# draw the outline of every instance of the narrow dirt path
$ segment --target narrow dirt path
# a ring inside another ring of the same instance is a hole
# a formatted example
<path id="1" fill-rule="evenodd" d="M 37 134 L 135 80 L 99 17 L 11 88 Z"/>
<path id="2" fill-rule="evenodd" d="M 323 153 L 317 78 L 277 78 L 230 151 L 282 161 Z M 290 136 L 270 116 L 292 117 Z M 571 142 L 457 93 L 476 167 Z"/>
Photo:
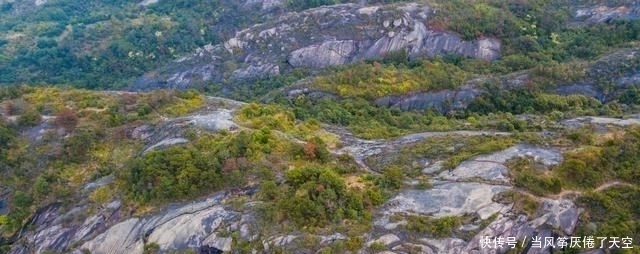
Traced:
<path id="1" fill-rule="evenodd" d="M 389 139 L 376 139 L 370 140 L 358 138 L 354 134 L 342 127 L 325 125 L 324 128 L 329 132 L 339 136 L 344 146 L 331 152 L 338 154 L 350 154 L 355 160 L 357 164 L 367 172 L 378 174 L 379 173 L 371 169 L 366 165 L 365 160 L 367 158 L 381 153 L 385 150 L 394 149 L 399 149 L 405 145 L 422 141 L 431 138 L 450 136 L 460 136 L 464 137 L 488 135 L 491 136 L 502 136 L 513 135 L 509 132 L 479 131 L 458 131 L 436 132 L 427 132 L 413 133 Z"/>
<path id="2" fill-rule="evenodd" d="M 519 189 L 521 190 L 517 190 L 522 194 L 526 195 L 540 202 L 542 201 L 542 198 L 556 199 L 564 199 L 568 196 L 572 195 L 579 196 L 584 195 L 585 191 L 575 190 L 564 190 L 557 194 L 548 195 L 542 197 L 534 195 L 525 190 Z M 612 180 L 602 184 L 593 190 L 595 192 L 601 192 L 613 187 L 617 186 L 621 186 L 634 187 L 632 184 L 624 182 L 617 180 Z"/>

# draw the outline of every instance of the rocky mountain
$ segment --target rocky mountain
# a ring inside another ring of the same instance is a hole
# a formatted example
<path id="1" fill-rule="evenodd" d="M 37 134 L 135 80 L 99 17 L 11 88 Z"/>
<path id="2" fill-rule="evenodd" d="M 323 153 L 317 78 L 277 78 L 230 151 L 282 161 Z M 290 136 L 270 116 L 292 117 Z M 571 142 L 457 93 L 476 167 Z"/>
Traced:
<path id="1" fill-rule="evenodd" d="M 349 4 L 321 7 L 299 12 L 287 13 L 274 19 L 270 22 L 255 25 L 237 32 L 235 36 L 218 45 L 208 45 L 198 50 L 191 56 L 181 58 L 158 71 L 146 75 L 134 84 L 133 89 L 139 89 L 159 87 L 185 88 L 207 82 L 226 83 L 234 79 L 246 79 L 279 75 L 295 68 L 323 69 L 330 66 L 347 64 L 366 59 L 377 59 L 397 51 L 407 51 L 411 57 L 421 57 L 448 54 L 454 54 L 492 61 L 500 56 L 501 42 L 494 38 L 485 38 L 469 41 L 464 40 L 454 33 L 426 27 L 435 10 L 427 4 L 409 3 L 403 4 L 364 7 L 356 4 Z"/>
<path id="2" fill-rule="evenodd" d="M 501 57 L 501 39 L 489 36 L 471 40 L 465 40 L 457 33 L 440 29 L 432 24 L 437 10 L 427 3 L 412 3 L 366 6 L 355 4 L 349 4 L 326 6 L 298 12 L 285 13 L 281 15 L 272 17 L 263 23 L 256 24 L 237 32 L 234 36 L 220 44 L 210 44 L 196 50 L 192 55 L 182 57 L 174 62 L 141 77 L 131 88 L 135 90 L 159 87 L 184 88 L 210 83 L 227 84 L 240 80 L 278 76 L 296 68 L 322 69 L 330 66 L 343 65 L 367 59 L 379 59 L 397 52 L 407 52 L 409 57 L 430 57 L 449 54 L 485 60 L 493 60 Z M 634 20 L 639 18 L 640 7 L 637 3 L 629 2 L 614 6 L 600 5 L 584 5 L 577 3 L 569 9 L 574 27 L 618 20 Z M 263 2 L 262 9 L 268 9 L 283 3 Z M 248 1 L 245 5 L 256 4 Z M 402 108 L 422 108 L 406 106 Z"/>
<path id="3" fill-rule="evenodd" d="M 531 0 L 527 1 L 484 0 L 374 1 L 323 0 L 303 1 L 265 0 L 220 1 L 152 0 L 136 1 L 0 0 L 0 145 L 0 253 L 452 253 L 590 253 L 631 253 L 640 248 L 640 75 L 640 3 L 636 1 Z M 590 236 L 608 238 L 589 246 L 585 243 Z"/>
<path id="4" fill-rule="evenodd" d="M 564 137 L 559 133 L 533 134 L 549 137 L 535 142 L 511 138 L 517 133 L 485 131 L 462 131 L 417 133 L 386 140 L 363 140 L 340 128 L 326 126 L 328 130 L 338 135 L 342 146 L 330 152 L 337 154 L 346 154 L 354 158 L 362 171 L 377 174 L 385 170 L 383 165 L 395 162 L 403 166 L 416 167 L 419 171 L 403 181 L 406 186 L 373 211 L 372 227 L 364 232 L 358 253 L 373 253 L 383 250 L 393 253 L 503 253 L 515 248 L 506 246 L 498 247 L 481 241 L 486 238 L 513 237 L 519 241 L 533 237 L 570 237 L 579 234 L 576 230 L 584 222 L 579 215 L 592 208 L 584 208 L 576 204 L 584 192 L 566 190 L 553 194 L 533 194 L 520 186 L 517 170 L 521 168 L 514 161 L 522 160 L 537 164 L 538 170 L 553 172 L 569 157 L 574 149 L 549 141 Z M 66 205 L 56 202 L 40 207 L 29 219 L 25 230 L 14 236 L 9 253 L 43 253 L 47 252 L 86 253 L 146 253 L 150 251 L 168 252 L 194 250 L 198 253 L 238 252 L 242 242 L 250 242 L 254 252 L 269 252 L 277 250 L 300 253 L 312 253 L 352 238 L 345 231 L 326 232 L 280 231 L 264 234 L 258 187 L 252 186 L 212 193 L 201 199 L 171 204 L 149 214 L 135 215 L 122 203 L 129 202 L 116 197 L 107 199 L 97 207 L 91 193 L 106 186 L 118 186 L 116 177 L 109 175 L 86 184 L 79 189 L 74 204 Z M 239 112 L 247 104 L 218 98 L 208 98 L 206 104 L 197 113 L 184 117 L 166 118 L 155 124 L 130 127 L 128 138 L 146 143 L 139 151 L 149 151 L 199 141 L 187 140 L 189 129 L 208 132 L 234 132 L 241 128 L 247 128 L 246 123 L 237 121 Z M 405 160 L 397 157 L 420 146 L 454 141 L 452 152 L 456 144 L 480 138 L 515 142 L 491 152 L 469 157 L 452 168 L 447 169 L 446 162 L 452 158 L 418 154 L 413 159 Z M 603 128 L 602 134 L 640 124 L 640 118 L 634 117 L 623 122 L 610 118 L 578 118 L 559 123 L 558 128 L 575 131 L 586 124 Z M 419 229 L 411 226 L 426 223 L 415 218 L 454 219 L 454 225 L 445 226 L 444 232 Z M 635 184 L 612 180 L 595 186 L 594 192 L 605 192 L 618 188 L 638 191 Z M 519 253 L 548 253 L 551 249 L 534 247 L 529 243 L 518 248 Z M 46 121 L 40 133 L 48 133 Z M 428 179 L 427 187 L 419 182 Z"/>

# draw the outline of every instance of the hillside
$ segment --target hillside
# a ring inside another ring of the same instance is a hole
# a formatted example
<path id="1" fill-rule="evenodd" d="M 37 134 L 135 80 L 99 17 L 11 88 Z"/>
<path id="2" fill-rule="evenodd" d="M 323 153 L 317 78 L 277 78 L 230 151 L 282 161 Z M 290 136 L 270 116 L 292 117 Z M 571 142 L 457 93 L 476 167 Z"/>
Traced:
<path id="1" fill-rule="evenodd" d="M 432 252 L 464 253 L 479 248 L 479 239 L 485 235 L 524 237 L 534 230 L 541 235 L 621 235 L 638 239 L 638 197 L 640 188 L 637 184 L 640 139 L 637 115 L 624 120 L 602 117 L 586 117 L 561 120 L 529 119 L 530 125 L 545 126 L 544 130 L 514 130 L 500 131 L 472 120 L 457 120 L 478 130 L 414 133 L 390 139 L 362 140 L 339 126 L 320 124 L 317 120 L 299 121 L 295 113 L 281 106 L 249 104 L 187 92 L 156 91 L 149 93 L 95 92 L 65 88 L 32 88 L 4 89 L 2 177 L 3 207 L 8 207 L 8 214 L 2 214 L 3 250 L 11 253 L 52 252 L 131 253 L 179 250 L 190 250 L 202 253 L 211 248 L 242 253 L 246 251 L 311 253 L 317 250 L 329 252 L 394 250 L 399 253 Z"/>
<path id="2" fill-rule="evenodd" d="M 640 4 L 636 1 L 561 0 L 297 1 L 263 0 L 195 2 L 191 1 L 132 1 L 0 0 L 0 253 L 531 253 L 636 253 L 640 248 L 640 45 Z M 620 248 L 561 246 L 561 241 L 588 236 L 618 237 Z M 535 236 L 553 238 L 557 246 L 539 249 L 530 238 Z M 513 247 L 482 244 L 487 237 L 516 240 Z"/>

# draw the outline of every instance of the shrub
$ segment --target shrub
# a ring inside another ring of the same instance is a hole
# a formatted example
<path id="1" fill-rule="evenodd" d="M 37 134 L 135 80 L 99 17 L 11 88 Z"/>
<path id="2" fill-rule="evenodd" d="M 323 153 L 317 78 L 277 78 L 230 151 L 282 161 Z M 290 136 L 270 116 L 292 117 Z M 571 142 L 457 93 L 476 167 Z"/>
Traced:
<path id="1" fill-rule="evenodd" d="M 41 116 L 39 112 L 34 109 L 27 109 L 25 112 L 18 117 L 17 122 L 20 126 L 29 127 L 37 125 L 41 122 Z"/>
<path id="2" fill-rule="evenodd" d="M 423 216 L 411 216 L 407 217 L 408 222 L 405 227 L 409 230 L 420 233 L 425 233 L 429 234 L 433 237 L 439 238 L 448 237 L 452 235 L 455 229 L 461 226 L 461 219 L 458 217 L 453 217 L 431 218 Z"/>
<path id="3" fill-rule="evenodd" d="M 513 181 L 516 186 L 524 188 L 528 190 L 532 193 L 536 195 L 556 194 L 561 192 L 563 187 L 562 181 L 558 178 L 551 176 L 541 176 L 535 172 L 527 171 L 517 173 Z"/>
<path id="4" fill-rule="evenodd" d="M 68 132 L 72 132 L 74 130 L 78 123 L 78 117 L 76 116 L 76 112 L 73 110 L 68 108 L 64 108 L 59 112 L 58 113 L 54 122 L 55 126 L 63 128 Z"/>
<path id="5" fill-rule="evenodd" d="M 378 184 L 381 188 L 386 189 L 390 189 L 395 190 L 399 189 L 403 186 L 404 176 L 403 172 L 401 168 L 392 166 L 384 170 L 383 175 Z"/>
<path id="6" fill-rule="evenodd" d="M 345 244 L 346 249 L 350 251 L 356 251 L 360 249 L 364 246 L 364 241 L 362 237 L 352 237 L 348 238 Z"/>

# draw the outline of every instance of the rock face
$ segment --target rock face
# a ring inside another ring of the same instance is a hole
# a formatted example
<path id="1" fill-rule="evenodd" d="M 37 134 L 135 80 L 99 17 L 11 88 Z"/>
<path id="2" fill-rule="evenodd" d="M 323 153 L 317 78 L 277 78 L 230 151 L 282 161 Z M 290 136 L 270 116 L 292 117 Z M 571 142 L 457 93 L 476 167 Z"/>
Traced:
<path id="1" fill-rule="evenodd" d="M 119 202 L 115 202 L 98 211 L 92 216 L 86 218 L 80 223 L 68 223 L 87 214 L 87 206 L 81 204 L 66 212 L 60 210 L 60 204 L 55 203 L 51 205 L 39 209 L 34 217 L 30 221 L 29 225 L 33 226 L 36 229 L 27 233 L 23 236 L 19 243 L 13 245 L 9 253 L 38 253 L 46 251 L 52 251 L 56 253 L 63 253 L 71 244 L 79 243 L 88 240 L 99 231 L 105 230 L 110 220 L 118 220 L 121 216 L 119 212 L 120 205 Z"/>
<path id="2" fill-rule="evenodd" d="M 440 91 L 419 93 L 402 96 L 388 96 L 377 99 L 375 103 L 380 106 L 385 106 L 397 108 L 403 110 L 419 110 L 432 109 L 444 113 L 451 110 L 463 109 L 477 97 L 484 92 L 483 90 L 472 86 L 464 86 L 454 90 L 445 89 Z"/>
<path id="3" fill-rule="evenodd" d="M 575 18 L 584 22 L 588 24 L 591 23 L 600 23 L 609 21 L 614 20 L 631 20 L 640 18 L 640 4 L 637 3 L 637 1 L 627 1 L 628 3 L 623 5 L 613 6 L 608 6 L 603 4 L 599 5 L 591 6 L 584 6 L 575 8 L 574 13 Z"/>
<path id="4" fill-rule="evenodd" d="M 526 156 L 531 157 L 543 166 L 549 167 L 561 163 L 562 157 L 559 150 L 525 145 L 517 145 L 502 151 L 475 157 L 463 162 L 451 172 L 446 171 L 438 174 L 436 170 L 426 170 L 432 176 L 434 188 L 426 190 L 407 189 L 387 202 L 380 210 L 374 225 L 379 231 L 377 240 L 399 253 L 409 252 L 419 250 L 419 253 L 448 253 L 452 254 L 469 253 L 505 253 L 511 249 L 506 243 L 501 247 L 483 243 L 483 239 L 491 239 L 513 237 L 518 240 L 531 240 L 532 236 L 547 237 L 571 236 L 576 227 L 581 210 L 571 200 L 559 199 L 537 198 L 541 205 L 533 218 L 514 212 L 511 204 L 503 204 L 495 202 L 493 197 L 497 194 L 512 189 L 504 163 L 511 158 Z M 406 221 L 390 222 L 393 216 L 401 216 L 408 213 L 435 218 L 447 216 L 474 216 L 481 220 L 486 220 L 490 222 L 484 226 L 476 222 L 464 222 L 460 228 L 453 229 L 457 232 L 470 232 L 472 236 L 468 238 L 456 238 L 460 233 L 454 233 L 454 237 L 437 239 L 409 237 L 396 241 L 382 241 L 386 239 L 395 239 L 405 234 L 399 234 L 398 226 L 408 223 Z M 524 253 L 531 254 L 550 253 L 550 248 L 529 248 Z M 560 236 L 553 229 L 562 229 Z"/>
<path id="5" fill-rule="evenodd" d="M 145 243 L 157 243 L 162 251 L 206 248 L 210 250 L 229 251 L 231 247 L 231 238 L 218 236 L 219 230 L 237 230 L 241 227 L 247 228 L 251 221 L 244 218 L 250 218 L 232 210 L 222 202 L 232 196 L 228 193 L 219 193 L 205 200 L 168 208 L 163 212 L 154 216 L 144 217 L 134 217 L 118 222 L 121 213 L 119 201 L 112 202 L 94 216 L 86 218 L 83 223 L 64 223 L 70 217 L 87 213 L 85 206 L 79 206 L 66 213 L 61 213 L 57 204 L 46 207 L 40 210 L 32 220 L 32 224 L 37 226 L 35 232 L 26 236 L 24 240 L 25 245 L 18 244 L 14 245 L 10 253 L 26 253 L 52 251 L 59 253 L 67 251 L 75 243 L 83 243 L 71 252 L 78 253 L 87 250 L 93 253 L 142 253 Z"/>
<path id="6" fill-rule="evenodd" d="M 547 149 L 522 145 L 518 145 L 497 153 L 487 155 L 483 155 L 475 157 L 462 163 L 452 170 L 443 172 L 438 177 L 445 180 L 455 181 L 475 179 L 480 179 L 484 181 L 502 184 L 508 184 L 510 181 L 508 173 L 508 168 L 504 165 L 508 160 L 519 157 L 530 157 L 535 161 L 547 167 L 555 165 L 561 162 L 562 156 L 559 151 L 552 149 Z"/>
<path id="7" fill-rule="evenodd" d="M 218 251 L 229 251 L 231 247 L 231 238 L 218 234 L 222 228 L 228 232 L 242 230 L 245 238 L 251 237 L 253 216 L 236 212 L 222 202 L 238 195 L 249 195 L 255 191 L 251 188 L 236 194 L 218 193 L 205 200 L 191 203 L 174 205 L 154 215 L 143 217 L 130 216 L 131 211 L 121 208 L 121 200 L 115 200 L 98 208 L 89 206 L 88 196 L 93 190 L 113 183 L 117 178 L 113 175 L 109 175 L 88 184 L 79 190 L 80 195 L 78 203 L 65 210 L 57 203 L 46 206 L 38 210 L 28 224 L 31 229 L 14 239 L 9 239 L 13 244 L 10 253 L 39 253 L 47 251 L 57 253 L 80 253 L 84 248 L 92 253 L 142 253 L 145 243 L 157 243 L 163 251 L 204 248 L 211 253 Z M 133 127 L 126 133 L 128 137 L 144 141 L 147 145 L 143 152 L 188 142 L 183 136 L 186 128 L 195 127 L 200 131 L 210 131 L 231 130 L 238 127 L 232 120 L 234 111 L 245 103 L 215 97 L 208 97 L 205 112 L 200 112 L 193 115 L 173 119 L 166 118 L 158 124 Z M 0 201 L 4 200 L 4 190 L 0 189 Z M 0 203 L 0 215 L 4 210 L 4 203 Z"/>
<path id="8" fill-rule="evenodd" d="M 573 84 L 569 84 L 561 85 L 553 91 L 559 94 L 564 95 L 576 94 L 590 96 L 604 103 L 612 100 L 630 89 L 637 88 L 640 83 L 640 48 L 636 47 L 635 48 L 625 49 L 602 57 L 595 62 L 587 71 L 585 81 Z M 602 85 L 607 83 L 606 87 Z"/>
<path id="9" fill-rule="evenodd" d="M 495 213 L 508 208 L 508 207 L 492 201 L 493 196 L 509 189 L 509 187 L 476 183 L 445 183 L 428 190 L 409 190 L 401 193 L 389 201 L 385 211 L 389 213 L 409 212 L 430 215 L 435 217 L 454 216 L 460 216 L 466 214 L 478 213 L 484 219 L 486 219 Z"/>
<path id="10" fill-rule="evenodd" d="M 449 53 L 470 57 L 489 60 L 499 57 L 501 45 L 500 41 L 490 38 L 484 38 L 473 41 L 464 41 L 455 33 L 432 30 L 426 25 L 433 13 L 431 7 L 421 4 L 412 3 L 401 5 L 388 5 L 365 7 L 354 4 L 346 4 L 322 7 L 299 12 L 285 13 L 268 21 L 237 32 L 235 36 L 218 45 L 208 45 L 195 51 L 193 55 L 184 57 L 140 78 L 131 89 L 142 89 L 162 87 L 183 88 L 211 81 L 221 83 L 245 79 L 278 75 L 294 68 L 302 67 L 316 69 L 345 64 L 364 59 L 379 58 L 396 51 L 406 51 L 410 57 L 441 55 Z M 282 1 L 259 1 L 251 0 L 246 5 L 260 5 L 267 9 L 280 5 Z"/>
<path id="11" fill-rule="evenodd" d="M 475 157 L 463 162 L 451 171 L 425 170 L 431 176 L 433 189 L 413 189 L 409 187 L 393 197 L 374 214 L 374 228 L 362 236 L 365 244 L 362 253 L 368 253 L 366 248 L 385 248 L 390 251 L 379 253 L 505 253 L 507 249 L 482 246 L 482 238 L 515 237 L 520 240 L 533 236 L 554 237 L 573 234 L 581 211 L 570 199 L 535 198 L 541 203 L 535 215 L 530 218 L 513 210 L 513 205 L 494 201 L 494 197 L 502 192 L 515 189 L 508 178 L 505 162 L 512 158 L 529 156 L 545 167 L 554 166 L 562 160 L 560 152 L 556 149 L 525 145 L 516 145 L 501 151 Z M 53 204 L 40 209 L 29 223 L 34 229 L 27 232 L 11 249 L 10 253 L 64 252 L 78 254 L 88 251 L 92 253 L 143 253 L 145 244 L 156 243 L 162 253 L 189 250 L 196 250 L 200 253 L 220 253 L 232 251 L 233 240 L 227 233 L 236 231 L 242 240 L 261 241 L 263 250 L 267 252 L 275 247 L 287 249 L 294 253 L 316 253 L 300 251 L 298 243 L 304 241 L 304 237 L 293 232 L 270 235 L 259 235 L 256 207 L 259 202 L 245 202 L 242 209 L 234 209 L 231 200 L 248 200 L 256 188 L 249 187 L 234 193 L 228 192 L 216 193 L 203 200 L 171 205 L 158 212 L 145 216 L 136 216 L 122 207 L 120 200 L 115 200 L 90 213 L 87 204 L 81 202 L 67 211 L 62 211 L 60 204 Z M 511 133 L 495 133 L 467 131 L 452 132 L 429 132 L 412 134 L 389 140 L 364 141 L 341 133 L 346 146 L 340 151 L 350 153 L 364 165 L 364 158 L 389 150 L 397 150 L 403 146 L 428 138 L 457 135 L 461 138 L 474 135 L 507 135 Z M 447 216 L 472 216 L 474 221 L 464 221 L 451 237 L 436 239 L 425 236 L 410 236 L 401 226 L 408 222 L 402 218 L 408 214 L 439 218 Z M 230 113 L 222 108 L 197 115 L 167 121 L 166 126 L 148 127 L 137 127 L 139 134 L 147 133 L 149 129 L 166 130 L 171 126 L 187 126 L 179 123 L 190 123 L 207 130 L 217 130 L 228 127 L 224 123 L 231 122 Z M 319 243 L 324 246 L 349 238 L 339 232 L 328 235 L 316 236 Z M 112 182 L 114 177 L 105 177 L 85 186 L 83 193 Z M 530 248 L 527 254 L 549 253 L 549 250 Z M 149 141 L 158 139 L 154 135 L 145 135 Z M 391 221 L 396 216 L 400 216 L 401 221 Z"/>
<path id="12" fill-rule="evenodd" d="M 315 45 L 299 49 L 292 52 L 288 58 L 288 62 L 295 67 L 303 67 L 316 68 L 318 69 L 334 65 L 341 65 L 347 63 L 356 50 L 356 46 L 355 42 L 351 40 L 345 41 L 328 41 L 319 45 Z"/>
<path id="13" fill-rule="evenodd" d="M 199 248 L 203 246 L 220 247 L 227 251 L 230 249 L 230 238 L 218 237 L 215 233 L 221 226 L 223 222 L 228 223 L 234 219 L 239 219 L 239 214 L 224 207 L 221 203 L 227 196 L 226 194 L 218 194 L 206 200 L 183 206 L 176 209 L 170 209 L 162 214 L 147 218 L 131 218 L 115 225 L 93 239 L 83 244 L 79 249 L 85 249 L 95 253 L 142 253 L 144 242 L 157 243 L 162 251 L 173 250 L 182 250 L 190 248 Z"/>
<path id="14" fill-rule="evenodd" d="M 598 125 L 615 125 L 624 127 L 625 126 L 636 125 L 640 125 L 640 115 L 636 115 L 626 119 L 611 118 L 603 117 L 580 117 L 566 120 L 562 121 L 562 125 L 572 128 L 577 128 L 585 125 L 589 125 L 593 124 Z"/>

